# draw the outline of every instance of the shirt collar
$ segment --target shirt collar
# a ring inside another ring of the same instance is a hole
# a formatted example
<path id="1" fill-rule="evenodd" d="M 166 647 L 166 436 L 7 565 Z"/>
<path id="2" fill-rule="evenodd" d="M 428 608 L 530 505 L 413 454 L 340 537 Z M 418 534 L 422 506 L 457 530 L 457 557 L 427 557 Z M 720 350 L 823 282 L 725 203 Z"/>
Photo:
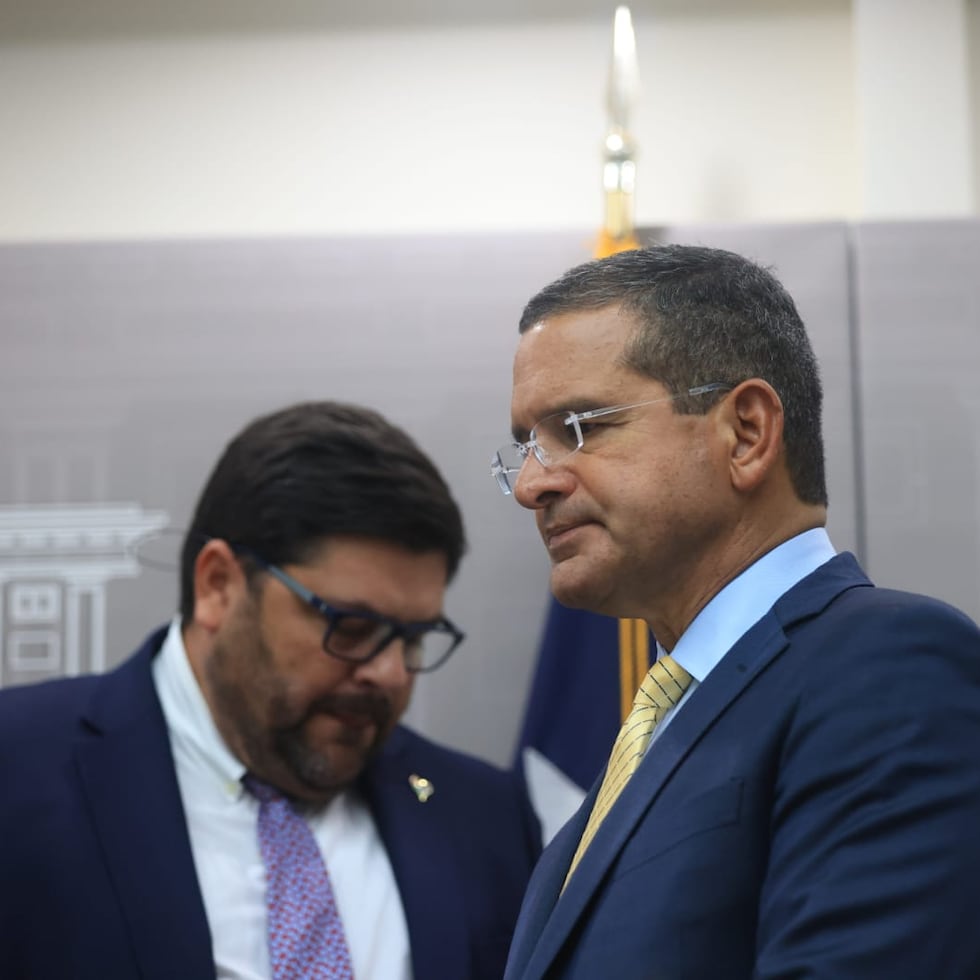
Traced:
<path id="1" fill-rule="evenodd" d="M 698 681 L 702 682 L 730 648 L 757 622 L 766 614 L 783 594 L 834 556 L 836 552 L 824 528 L 817 528 L 802 533 L 782 543 L 761 557 L 715 595 L 686 629 L 671 652 L 672 657 Z M 664 653 L 658 642 L 658 657 Z"/>
<path id="2" fill-rule="evenodd" d="M 153 664 L 154 679 L 175 752 L 181 753 L 189 764 L 219 782 L 228 795 L 238 797 L 243 791 L 241 780 L 246 772 L 245 767 L 228 748 L 217 729 L 206 701 L 191 668 L 181 634 L 179 617 L 174 617 L 160 651 Z"/>

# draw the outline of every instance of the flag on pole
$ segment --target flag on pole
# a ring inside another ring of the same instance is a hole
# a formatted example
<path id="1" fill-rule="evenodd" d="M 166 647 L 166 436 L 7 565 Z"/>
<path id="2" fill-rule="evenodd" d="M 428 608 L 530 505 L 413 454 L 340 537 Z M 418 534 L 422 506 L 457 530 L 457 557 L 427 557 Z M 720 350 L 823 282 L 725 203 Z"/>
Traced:
<path id="1" fill-rule="evenodd" d="M 519 757 L 547 842 L 573 813 L 606 762 L 617 733 L 650 662 L 649 631 L 644 621 L 619 620 L 589 612 L 566 608 L 551 600 L 519 743 Z M 633 200 L 635 177 L 634 146 L 628 123 L 638 84 L 635 38 L 629 8 L 620 5 L 614 16 L 613 48 L 607 94 L 608 118 L 603 167 L 604 222 L 592 256 L 599 258 L 640 247 L 634 233 Z"/>

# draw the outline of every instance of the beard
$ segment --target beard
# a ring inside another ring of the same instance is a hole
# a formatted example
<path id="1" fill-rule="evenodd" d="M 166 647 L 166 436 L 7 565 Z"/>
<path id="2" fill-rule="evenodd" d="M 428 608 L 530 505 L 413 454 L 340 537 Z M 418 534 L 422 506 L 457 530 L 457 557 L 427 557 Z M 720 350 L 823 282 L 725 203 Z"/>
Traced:
<path id="1" fill-rule="evenodd" d="M 248 615 L 224 638 L 217 640 L 205 667 L 213 713 L 218 729 L 231 750 L 251 773 L 290 796 L 321 806 L 352 784 L 381 747 L 398 720 L 394 707 L 384 692 L 374 690 L 354 693 L 328 693 L 301 705 L 285 680 L 276 670 L 272 653 L 263 641 L 257 616 Z M 339 732 L 323 747 L 314 746 L 309 731 L 310 722 L 319 716 L 357 719 L 356 725 L 340 725 Z M 366 742 L 368 728 L 374 731 Z"/>
<path id="2" fill-rule="evenodd" d="M 264 754 L 278 760 L 300 784 L 318 795 L 333 794 L 351 785 L 366 765 L 378 753 L 394 726 L 393 711 L 389 700 L 378 691 L 354 694 L 328 694 L 314 701 L 297 717 L 283 696 L 274 697 L 270 703 L 272 721 L 262 739 Z M 307 733 L 308 723 L 318 715 L 334 717 L 356 717 L 365 720 L 374 730 L 373 738 L 365 747 L 361 730 L 348 728 L 342 730 L 335 743 L 359 760 L 357 766 L 338 767 L 328 754 L 313 747 Z"/>

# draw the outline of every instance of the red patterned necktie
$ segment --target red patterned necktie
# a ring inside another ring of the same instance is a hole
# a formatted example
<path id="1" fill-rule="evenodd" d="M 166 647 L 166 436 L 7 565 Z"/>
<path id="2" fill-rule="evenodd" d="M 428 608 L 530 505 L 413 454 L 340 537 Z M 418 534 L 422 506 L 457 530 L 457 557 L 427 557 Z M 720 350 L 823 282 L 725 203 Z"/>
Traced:
<path id="1" fill-rule="evenodd" d="M 258 840 L 266 871 L 266 896 L 270 963 L 273 980 L 354 980 L 350 956 L 326 867 L 309 826 L 280 792 L 249 775 L 243 781 L 247 789 L 259 800 Z"/>

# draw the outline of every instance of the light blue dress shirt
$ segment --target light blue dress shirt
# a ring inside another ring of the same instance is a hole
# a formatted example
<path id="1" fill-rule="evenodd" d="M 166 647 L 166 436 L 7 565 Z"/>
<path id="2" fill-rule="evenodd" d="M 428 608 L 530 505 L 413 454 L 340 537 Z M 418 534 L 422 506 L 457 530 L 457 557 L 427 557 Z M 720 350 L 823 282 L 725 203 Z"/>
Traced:
<path id="1" fill-rule="evenodd" d="M 693 680 L 679 703 L 667 713 L 654 731 L 649 745 L 655 741 L 701 683 L 739 639 L 768 612 L 779 598 L 799 582 L 837 554 L 824 528 L 817 528 L 802 533 L 781 544 L 757 560 L 711 599 L 682 634 L 671 653 L 674 660 L 692 675 Z M 667 652 L 657 643 L 658 658 Z"/>

